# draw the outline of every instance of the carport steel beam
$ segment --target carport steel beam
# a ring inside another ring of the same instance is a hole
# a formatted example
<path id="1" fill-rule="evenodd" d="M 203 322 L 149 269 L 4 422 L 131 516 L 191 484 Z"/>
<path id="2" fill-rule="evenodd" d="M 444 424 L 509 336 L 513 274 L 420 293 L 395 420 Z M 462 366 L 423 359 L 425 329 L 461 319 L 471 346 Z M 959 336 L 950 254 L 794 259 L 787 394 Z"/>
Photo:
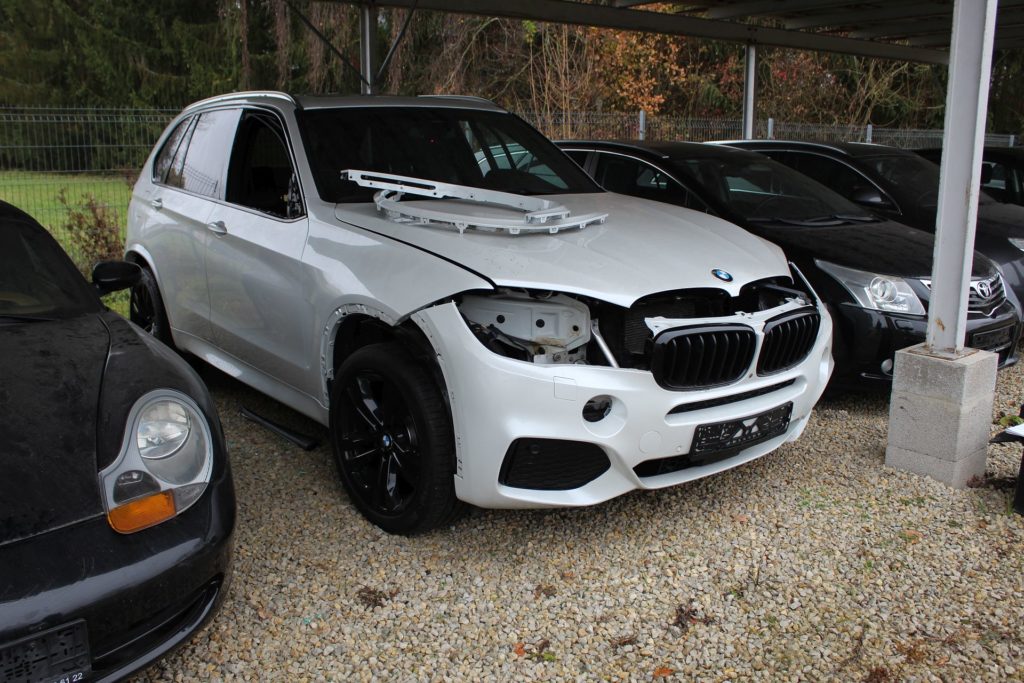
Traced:
<path id="1" fill-rule="evenodd" d="M 377 0 L 374 5 L 378 7 L 398 7 L 507 18 L 686 36 L 759 45 L 848 54 L 866 57 L 940 64 L 948 64 L 949 55 L 945 51 L 768 27 L 706 19 L 685 15 L 647 11 L 561 0 L 519 0 L 513 3 L 506 0 Z M 344 3 L 363 5 L 357 0 L 337 0 Z"/>
<path id="2" fill-rule="evenodd" d="M 956 0 L 954 7 L 951 48 L 937 214 L 935 252 L 926 343 L 933 351 L 956 354 L 963 351 L 965 339 L 969 280 L 971 271 L 980 183 L 981 157 L 984 140 L 997 0 Z"/>

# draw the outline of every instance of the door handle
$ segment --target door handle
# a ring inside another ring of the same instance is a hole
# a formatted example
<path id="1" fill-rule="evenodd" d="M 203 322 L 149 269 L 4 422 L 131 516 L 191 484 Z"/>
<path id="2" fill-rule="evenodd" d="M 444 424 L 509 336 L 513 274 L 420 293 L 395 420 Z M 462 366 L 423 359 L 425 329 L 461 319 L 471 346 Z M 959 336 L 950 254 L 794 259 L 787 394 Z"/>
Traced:
<path id="1" fill-rule="evenodd" d="M 223 236 L 228 233 L 227 229 L 223 221 L 218 220 L 207 224 L 207 228 L 212 232 L 218 236 Z"/>
<path id="2" fill-rule="evenodd" d="M 157 210 L 162 209 L 163 205 L 162 199 L 158 198 L 155 198 L 150 201 L 152 207 Z"/>

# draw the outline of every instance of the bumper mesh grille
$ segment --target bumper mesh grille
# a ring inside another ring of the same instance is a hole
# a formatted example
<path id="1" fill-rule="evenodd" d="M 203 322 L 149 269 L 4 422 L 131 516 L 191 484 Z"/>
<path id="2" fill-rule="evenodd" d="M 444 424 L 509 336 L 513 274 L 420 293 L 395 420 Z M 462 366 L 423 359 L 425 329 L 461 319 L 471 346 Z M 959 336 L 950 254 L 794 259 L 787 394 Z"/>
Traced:
<path id="1" fill-rule="evenodd" d="M 815 309 L 803 309 L 769 321 L 764 327 L 764 339 L 759 358 L 757 370 L 759 375 L 767 375 L 791 368 L 806 358 L 816 340 L 820 324 L 820 315 Z"/>
<path id="2" fill-rule="evenodd" d="M 749 327 L 738 325 L 718 325 L 675 329 L 664 332 L 655 339 L 652 363 L 652 371 L 657 382 L 665 388 L 676 390 L 703 388 L 727 384 L 736 381 L 742 377 L 752 363 L 756 342 L 755 334 Z"/>

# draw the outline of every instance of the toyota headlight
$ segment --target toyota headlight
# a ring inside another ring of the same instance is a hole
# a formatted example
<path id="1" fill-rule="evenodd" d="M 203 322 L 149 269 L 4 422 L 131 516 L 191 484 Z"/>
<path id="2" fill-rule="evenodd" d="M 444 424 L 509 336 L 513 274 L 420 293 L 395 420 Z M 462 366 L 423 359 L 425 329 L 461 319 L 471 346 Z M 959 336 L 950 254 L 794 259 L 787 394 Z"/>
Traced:
<path id="1" fill-rule="evenodd" d="M 144 529 L 176 516 L 194 504 L 205 490 L 210 481 L 213 461 L 213 439 L 209 425 L 198 406 L 190 397 L 171 389 L 161 389 L 148 393 L 136 401 L 130 412 L 120 454 L 112 464 L 99 473 L 109 524 L 120 533 L 130 533 Z"/>
<path id="2" fill-rule="evenodd" d="M 926 311 L 920 300 L 907 282 L 899 277 L 872 273 L 844 267 L 829 262 L 816 260 L 816 264 L 824 271 L 833 277 L 849 291 L 858 305 L 868 309 L 916 315 L 923 315 Z"/>

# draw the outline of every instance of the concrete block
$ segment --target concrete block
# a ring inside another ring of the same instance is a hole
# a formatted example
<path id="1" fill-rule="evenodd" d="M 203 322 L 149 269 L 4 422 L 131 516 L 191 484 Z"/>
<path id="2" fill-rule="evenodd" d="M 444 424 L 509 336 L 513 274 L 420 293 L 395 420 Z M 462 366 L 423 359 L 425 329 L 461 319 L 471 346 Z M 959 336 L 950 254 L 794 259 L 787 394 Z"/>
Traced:
<path id="1" fill-rule="evenodd" d="M 955 359 L 944 358 L 929 354 L 922 344 L 898 351 L 895 357 L 893 391 L 905 391 L 935 397 L 942 397 L 960 404 L 965 397 L 980 396 L 995 389 L 998 355 L 988 352 L 968 348 L 965 355 Z"/>
<path id="2" fill-rule="evenodd" d="M 965 488 L 968 481 L 973 477 L 983 475 L 986 464 L 987 448 L 976 451 L 961 460 L 953 461 L 936 458 L 926 454 L 890 446 L 886 452 L 886 465 L 894 468 L 929 477 L 955 488 Z"/>
<path id="3" fill-rule="evenodd" d="M 929 476 L 955 487 L 963 487 L 972 476 L 983 474 L 985 466 L 998 359 L 996 354 L 972 349 L 960 357 L 944 357 L 929 353 L 921 345 L 897 352 L 891 401 L 886 465 Z"/>

